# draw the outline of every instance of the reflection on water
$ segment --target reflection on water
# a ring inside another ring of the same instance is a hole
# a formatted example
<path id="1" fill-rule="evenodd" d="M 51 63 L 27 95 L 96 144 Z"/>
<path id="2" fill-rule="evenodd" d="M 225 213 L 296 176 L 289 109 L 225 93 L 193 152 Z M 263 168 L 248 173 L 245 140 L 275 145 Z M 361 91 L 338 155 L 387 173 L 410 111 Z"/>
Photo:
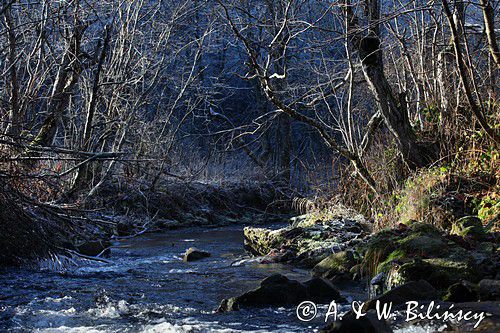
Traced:
<path id="1" fill-rule="evenodd" d="M 221 299 L 236 295 L 245 290 L 256 287 L 259 280 L 273 273 L 282 273 L 291 278 L 303 281 L 310 276 L 306 271 L 279 264 L 261 264 L 247 257 L 243 249 L 242 227 L 226 227 L 218 229 L 203 230 L 197 229 L 170 231 L 165 234 L 143 235 L 137 238 L 117 242 L 110 258 L 111 264 L 85 261 L 60 272 L 23 269 L 3 269 L 0 276 L 0 330 L 50 332 L 294 332 L 315 331 L 322 323 L 320 318 L 308 324 L 297 321 L 294 308 L 264 309 L 254 309 L 222 314 L 214 313 Z M 211 252 L 212 256 L 201 261 L 189 263 L 182 262 L 182 254 L 190 245 Z"/>

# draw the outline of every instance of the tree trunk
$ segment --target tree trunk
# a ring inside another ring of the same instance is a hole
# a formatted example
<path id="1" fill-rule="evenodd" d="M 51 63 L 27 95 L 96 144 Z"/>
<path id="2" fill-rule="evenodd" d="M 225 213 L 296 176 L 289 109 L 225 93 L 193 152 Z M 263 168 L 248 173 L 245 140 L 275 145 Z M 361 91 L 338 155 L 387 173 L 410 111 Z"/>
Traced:
<path id="1" fill-rule="evenodd" d="M 105 61 L 109 44 L 111 32 L 110 31 L 111 27 L 109 25 L 105 27 L 103 45 L 99 57 L 97 66 L 95 72 L 92 90 L 88 107 L 83 137 L 82 150 L 88 152 L 91 148 L 91 136 L 94 116 L 96 111 L 99 94 L 99 86 L 102 69 Z M 88 185 L 91 176 L 89 168 L 89 164 L 84 164 L 80 166 L 73 182 L 72 191 L 83 188 Z"/>
<path id="2" fill-rule="evenodd" d="M 417 143 L 417 138 L 411 126 L 406 109 L 400 101 L 395 97 L 384 73 L 382 57 L 380 46 L 380 39 L 376 36 L 367 36 L 360 40 L 357 48 L 361 59 L 363 74 L 374 97 L 386 125 L 396 141 L 397 146 L 404 160 L 412 167 L 420 167 L 430 163 L 434 155 L 431 150 L 424 147 Z"/>
<path id="3" fill-rule="evenodd" d="M 496 64 L 498 69 L 500 69 L 500 53 L 496 38 L 495 30 L 494 25 L 494 17 L 495 17 L 493 8 L 489 0 L 479 0 L 482 7 L 484 26 L 488 40 L 489 48 L 491 54 L 493 59 Z"/>
<path id="4" fill-rule="evenodd" d="M 82 69 L 80 48 L 82 36 L 87 26 L 77 20 L 73 29 L 73 32 L 64 55 L 62 63 L 58 71 L 48 109 L 48 115 L 44 121 L 36 137 L 31 143 L 31 145 L 47 146 L 52 145 L 57 131 L 57 128 L 61 121 L 63 115 L 69 104 L 70 98 L 79 79 Z"/>
<path id="5" fill-rule="evenodd" d="M 395 139 L 398 149 L 406 163 L 413 168 L 424 166 L 431 162 L 436 154 L 432 147 L 425 147 L 417 142 L 417 138 L 411 126 L 408 116 L 406 108 L 403 103 L 396 98 L 388 82 L 384 72 L 382 51 L 380 47 L 380 8 L 378 0 L 366 0 L 365 5 L 365 14 L 367 18 L 369 31 L 367 36 L 361 36 L 359 31 L 363 31 L 358 25 L 359 20 L 354 14 L 349 0 L 345 1 L 345 12 L 347 20 L 347 35 L 352 34 L 351 42 L 353 46 L 357 51 L 361 60 L 363 73 L 366 80 L 387 127 Z"/>
<path id="6" fill-rule="evenodd" d="M 10 7 L 6 7 L 4 14 L 5 23 L 7 27 L 8 49 L 8 59 L 10 78 L 9 86 L 10 94 L 9 100 L 10 104 L 9 121 L 7 129 L 7 134 L 16 137 L 18 137 L 22 129 L 24 121 L 24 115 L 22 112 L 19 101 L 20 94 L 19 93 L 19 86 L 16 61 L 18 56 L 16 47 L 17 39 L 14 29 L 15 29 L 11 13 Z"/>

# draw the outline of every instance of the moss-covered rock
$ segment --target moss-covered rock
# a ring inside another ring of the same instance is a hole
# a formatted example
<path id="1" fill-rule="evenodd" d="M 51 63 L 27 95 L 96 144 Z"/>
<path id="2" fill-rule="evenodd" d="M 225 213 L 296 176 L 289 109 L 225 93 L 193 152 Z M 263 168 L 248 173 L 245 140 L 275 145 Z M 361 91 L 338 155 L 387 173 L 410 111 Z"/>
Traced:
<path id="1" fill-rule="evenodd" d="M 378 264 L 376 273 L 379 274 L 383 272 L 388 272 L 392 267 L 394 263 L 398 262 L 408 257 L 405 251 L 401 249 L 397 249 L 389 254 L 385 260 L 379 264 Z"/>
<path id="2" fill-rule="evenodd" d="M 310 225 L 298 222 L 291 226 L 275 230 L 259 228 L 248 227 L 244 229 L 245 244 L 245 248 L 250 252 L 257 255 L 267 255 L 276 251 L 284 253 L 291 254 L 286 256 L 276 256 L 277 259 L 285 259 L 289 262 L 295 263 L 305 267 L 313 267 L 321 261 L 333 253 L 342 251 L 351 245 L 351 242 L 359 241 L 359 237 L 363 233 L 361 225 L 357 221 L 350 219 L 341 219 L 317 222 Z"/>
<path id="3" fill-rule="evenodd" d="M 478 292 L 478 287 L 474 284 L 464 280 L 454 284 L 449 287 L 446 292 L 442 299 L 449 302 L 470 302 L 477 301 L 479 297 Z"/>
<path id="4" fill-rule="evenodd" d="M 312 272 L 313 275 L 322 277 L 330 279 L 349 278 L 351 277 L 350 271 L 353 266 L 357 264 L 357 262 L 352 251 L 343 251 L 334 253 L 329 256 L 321 261 L 313 267 Z"/>
<path id="5" fill-rule="evenodd" d="M 384 287 L 388 290 L 411 281 L 425 280 L 438 289 L 445 289 L 449 286 L 462 280 L 477 281 L 480 275 L 473 252 L 465 249 L 455 242 L 448 239 L 437 229 L 430 225 L 422 223 L 414 223 L 409 227 L 391 230 L 384 230 L 374 235 L 367 243 L 360 246 L 358 251 L 364 254 L 363 263 L 363 270 L 371 276 L 382 273 L 386 276 Z"/>
<path id="6" fill-rule="evenodd" d="M 476 238 L 481 238 L 485 235 L 485 231 L 481 221 L 478 217 L 474 216 L 468 216 L 461 218 L 454 222 L 451 229 L 450 233 L 453 234 L 458 235 L 462 237 L 470 236 Z"/>
<path id="7" fill-rule="evenodd" d="M 416 258 L 402 264 L 394 264 L 387 275 L 386 284 L 386 288 L 390 290 L 396 286 L 421 279 L 427 281 L 436 288 L 441 289 L 445 289 L 449 286 L 462 280 L 478 281 L 479 277 L 478 271 L 475 268 L 473 263 L 464 258 L 465 260 L 453 258 L 430 258 L 426 259 Z"/>

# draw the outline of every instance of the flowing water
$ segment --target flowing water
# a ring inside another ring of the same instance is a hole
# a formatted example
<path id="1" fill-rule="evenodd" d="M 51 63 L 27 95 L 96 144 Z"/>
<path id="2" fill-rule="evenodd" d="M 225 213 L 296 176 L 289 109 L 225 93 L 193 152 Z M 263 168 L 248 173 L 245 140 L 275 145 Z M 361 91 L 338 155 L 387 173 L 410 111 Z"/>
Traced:
<path id="1" fill-rule="evenodd" d="M 230 313 L 214 313 L 221 299 L 230 297 L 257 286 L 260 280 L 274 273 L 280 273 L 301 281 L 310 277 L 307 271 L 280 264 L 263 264 L 249 257 L 244 251 L 242 227 L 233 226 L 214 229 L 189 229 L 172 231 L 162 234 L 147 234 L 114 243 L 109 264 L 83 260 L 60 271 L 22 268 L 12 268 L 0 270 L 0 331 L 27 332 L 226 332 L 313 332 L 323 325 L 321 317 L 307 323 L 300 322 L 296 317 L 295 308 L 270 308 L 243 310 Z M 183 251 L 192 246 L 211 252 L 212 257 L 199 261 L 187 263 L 182 261 Z M 365 296 L 364 291 L 354 288 L 347 291 L 341 288 L 342 294 L 350 299 L 359 299 Z"/>

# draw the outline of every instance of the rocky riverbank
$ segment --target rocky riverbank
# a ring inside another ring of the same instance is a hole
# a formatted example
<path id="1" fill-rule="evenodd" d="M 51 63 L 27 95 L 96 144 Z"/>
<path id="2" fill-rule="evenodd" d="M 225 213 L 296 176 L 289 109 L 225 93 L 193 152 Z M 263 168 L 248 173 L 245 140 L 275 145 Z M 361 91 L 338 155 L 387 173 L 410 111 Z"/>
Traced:
<path id="1" fill-rule="evenodd" d="M 369 224 L 359 214 L 339 207 L 327 215 L 308 214 L 291 219 L 288 226 L 278 229 L 248 227 L 244 229 L 245 247 L 248 251 L 260 257 L 262 262 L 282 262 L 308 268 L 316 281 L 334 285 L 341 281 L 352 280 L 368 284 L 367 297 L 364 307 L 364 311 L 374 311 L 376 302 L 392 302 L 396 309 L 402 309 L 407 301 L 419 301 L 423 304 L 437 302 L 444 308 L 450 302 L 459 302 L 462 308 L 472 308 L 489 313 L 488 320 L 482 322 L 480 327 L 492 332 L 499 327 L 500 265 L 498 233 L 486 231 L 477 217 L 465 217 L 456 221 L 449 230 L 440 230 L 429 224 L 414 222 L 371 233 Z M 238 309 L 240 304 L 247 306 L 255 305 L 254 296 L 258 295 L 258 303 L 261 307 L 268 299 L 268 305 L 275 305 L 271 300 L 287 290 L 294 294 L 294 298 L 287 298 L 287 303 L 296 305 L 311 298 L 303 287 L 291 288 L 286 278 L 275 279 L 272 288 L 268 288 L 268 281 L 264 280 L 259 288 L 222 302 L 220 309 L 226 311 Z M 346 322 L 325 328 L 325 332 L 351 332 L 357 324 L 371 332 L 392 330 L 388 325 L 376 324 L 367 319 L 355 324 Z M 431 322 L 423 318 L 418 320 L 418 325 L 424 326 Z M 391 325 L 406 326 L 407 322 L 392 322 Z M 342 289 L 337 297 L 331 300 L 341 299 Z M 450 322 L 450 329 L 459 329 Z M 330 303 L 322 298 L 322 303 Z M 467 330 L 474 328 L 466 325 Z"/>

